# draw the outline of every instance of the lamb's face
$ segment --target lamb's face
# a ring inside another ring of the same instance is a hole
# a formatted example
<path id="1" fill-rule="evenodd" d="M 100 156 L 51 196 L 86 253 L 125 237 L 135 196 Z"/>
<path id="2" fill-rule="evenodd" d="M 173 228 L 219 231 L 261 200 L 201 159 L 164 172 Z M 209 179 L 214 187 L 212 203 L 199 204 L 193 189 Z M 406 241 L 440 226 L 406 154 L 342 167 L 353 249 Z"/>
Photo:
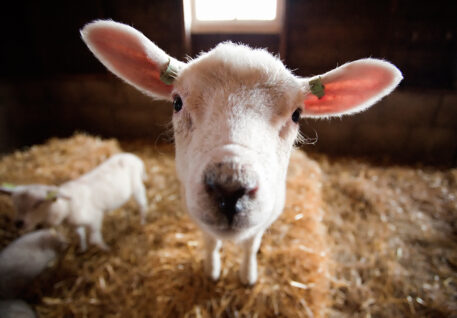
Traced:
<path id="1" fill-rule="evenodd" d="M 26 230 L 30 230 L 40 223 L 45 221 L 47 218 L 49 206 L 51 204 L 55 201 L 55 195 L 57 192 L 57 188 L 52 186 L 42 185 L 28 185 L 17 187 L 15 191 L 12 194 L 12 201 L 16 211 L 16 219 L 15 223 L 17 228 L 23 228 Z"/>
<path id="2" fill-rule="evenodd" d="M 284 67 L 280 62 L 264 51 L 254 51 L 248 48 L 230 45 L 226 47 L 220 45 L 213 51 L 190 63 L 177 79 L 173 93 L 175 110 L 173 120 L 176 148 L 177 171 L 183 185 L 186 205 L 189 213 L 202 228 L 220 237 L 243 239 L 270 225 L 282 210 L 284 203 L 286 173 L 290 152 L 298 132 L 298 121 L 304 98 L 298 82 Z M 224 62 L 224 58 L 231 60 L 230 54 L 235 55 L 230 63 Z"/>

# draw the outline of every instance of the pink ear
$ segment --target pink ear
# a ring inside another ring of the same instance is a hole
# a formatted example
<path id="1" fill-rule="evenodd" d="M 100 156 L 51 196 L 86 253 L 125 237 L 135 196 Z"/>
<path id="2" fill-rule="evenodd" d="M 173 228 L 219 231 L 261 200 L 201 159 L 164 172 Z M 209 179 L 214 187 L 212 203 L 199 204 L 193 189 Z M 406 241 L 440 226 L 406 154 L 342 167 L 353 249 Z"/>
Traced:
<path id="1" fill-rule="evenodd" d="M 384 61 L 373 59 L 363 59 L 346 64 L 331 71 L 323 75 L 314 77 L 307 81 L 313 80 L 320 77 L 321 81 L 324 86 L 324 96 L 319 98 L 311 93 L 309 86 L 304 88 L 308 91 L 304 102 L 305 106 L 304 117 L 320 117 L 337 116 L 359 112 L 364 110 L 391 92 L 399 83 L 402 79 L 402 73 L 393 65 Z"/>
<path id="2" fill-rule="evenodd" d="M 177 61 L 169 56 L 148 39 L 141 33 L 130 26 L 112 21 L 96 21 L 85 26 L 81 31 L 82 38 L 94 55 L 112 72 L 119 77 L 146 94 L 158 98 L 170 99 L 173 86 L 166 84 L 160 80 L 160 76 L 167 68 L 170 62 L 181 67 L 184 63 Z"/>

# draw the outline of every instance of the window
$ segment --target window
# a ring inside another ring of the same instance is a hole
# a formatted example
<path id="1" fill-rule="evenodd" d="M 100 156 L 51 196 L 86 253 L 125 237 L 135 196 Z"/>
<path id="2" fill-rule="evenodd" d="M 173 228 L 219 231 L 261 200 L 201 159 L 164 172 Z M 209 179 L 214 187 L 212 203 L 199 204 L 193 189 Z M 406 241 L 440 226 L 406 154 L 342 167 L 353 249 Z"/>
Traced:
<path id="1" fill-rule="evenodd" d="M 284 7 L 284 0 L 183 0 L 185 23 L 187 32 L 194 33 L 280 33 L 281 29 L 281 23 Z"/>

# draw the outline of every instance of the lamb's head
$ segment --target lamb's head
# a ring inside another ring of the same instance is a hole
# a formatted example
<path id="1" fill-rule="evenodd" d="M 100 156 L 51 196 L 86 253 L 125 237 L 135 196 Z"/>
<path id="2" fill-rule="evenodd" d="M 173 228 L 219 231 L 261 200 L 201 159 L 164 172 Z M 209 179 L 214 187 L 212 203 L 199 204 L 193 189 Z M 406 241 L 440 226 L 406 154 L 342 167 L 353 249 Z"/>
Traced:
<path id="1" fill-rule="evenodd" d="M 352 62 L 320 76 L 305 79 L 295 76 L 277 59 L 264 50 L 256 50 L 240 45 L 225 43 L 187 63 L 180 62 L 169 56 L 136 30 L 128 26 L 111 21 L 97 21 L 86 26 L 82 31 L 83 39 L 97 58 L 112 72 L 148 95 L 173 101 L 173 123 L 176 146 L 177 172 L 183 186 L 183 192 L 188 212 L 201 227 L 216 236 L 238 239 L 246 238 L 268 227 L 281 212 L 284 204 L 286 172 L 290 153 L 299 130 L 298 122 L 301 117 L 320 117 L 339 116 L 364 110 L 378 100 L 392 91 L 401 79 L 401 73 L 391 64 L 383 61 L 368 59 Z"/>
<path id="2" fill-rule="evenodd" d="M 49 207 L 57 200 L 60 194 L 57 187 L 49 185 L 32 184 L 30 185 L 22 185 L 14 187 L 0 187 L 0 192 L 10 195 L 16 213 L 15 222 L 16 227 L 22 229 L 29 230 L 33 228 L 37 225 L 47 220 Z"/>
<path id="3" fill-rule="evenodd" d="M 179 74 L 173 88 L 174 111 L 173 120 L 178 174 L 182 182 L 188 210 L 199 225 L 219 236 L 242 237 L 270 224 L 282 210 L 284 198 L 286 172 L 290 151 L 298 132 L 298 120 L 302 109 L 303 93 L 299 82 L 279 61 L 264 50 L 254 50 L 244 46 L 225 43 L 189 63 Z"/>

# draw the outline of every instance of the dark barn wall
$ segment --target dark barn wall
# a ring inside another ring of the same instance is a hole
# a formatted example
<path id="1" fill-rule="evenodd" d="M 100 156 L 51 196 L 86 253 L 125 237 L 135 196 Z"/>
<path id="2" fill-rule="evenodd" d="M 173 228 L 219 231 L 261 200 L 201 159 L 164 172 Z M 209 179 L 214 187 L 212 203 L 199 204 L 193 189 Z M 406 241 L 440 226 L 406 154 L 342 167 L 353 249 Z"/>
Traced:
<path id="1" fill-rule="evenodd" d="M 170 120 L 171 110 L 170 105 L 152 100 L 126 85 L 112 75 L 94 58 L 80 38 L 79 31 L 85 24 L 96 19 L 111 19 L 132 25 L 140 30 L 160 47 L 178 58 L 184 58 L 182 10 L 181 1 L 159 1 L 143 0 L 125 1 L 113 0 L 109 1 L 95 0 L 94 1 L 60 2 L 16 1 L 0 13 L 2 48 L 0 54 L 0 152 L 10 151 L 15 148 L 40 142 L 52 136 L 66 136 L 72 134 L 76 129 L 109 137 L 120 137 L 159 136 L 167 127 Z"/>
<path id="2" fill-rule="evenodd" d="M 411 1 L 407 0 L 373 1 L 352 0 L 348 1 L 293 1 L 288 1 L 287 21 L 287 59 L 290 67 L 302 70 L 309 74 L 318 74 L 334 66 L 356 58 L 371 57 L 383 58 L 395 62 L 406 76 L 402 84 L 405 87 L 416 87 L 428 89 L 455 89 L 457 84 L 456 36 L 457 1 Z"/>
<path id="3" fill-rule="evenodd" d="M 320 74 L 346 62 L 360 58 L 373 57 L 385 59 L 397 65 L 404 75 L 404 79 L 399 89 L 366 112 L 353 117 L 346 117 L 341 120 L 321 121 L 305 121 L 302 126 L 306 135 L 313 136 L 317 131 L 318 141 L 315 146 L 305 148 L 340 154 L 374 154 L 378 156 L 386 155 L 402 161 L 414 161 L 456 163 L 457 151 L 457 1 L 402 1 L 398 0 L 384 1 L 321 1 L 317 0 L 303 1 L 288 1 L 287 20 L 287 65 L 301 75 Z"/>
<path id="4" fill-rule="evenodd" d="M 286 10 L 285 29 L 282 35 L 254 35 L 206 34 L 192 36 L 192 52 L 185 52 L 181 0 L 155 1 L 93 1 L 42 3 L 29 1 L 15 2 L 0 13 L 2 47 L 0 54 L 0 153 L 42 141 L 51 136 L 66 136 L 77 130 L 118 138 L 144 137 L 155 138 L 165 133 L 172 109 L 169 104 L 151 100 L 108 73 L 91 54 L 80 39 L 78 30 L 89 21 L 109 18 L 132 25 L 173 56 L 184 59 L 187 53 L 193 55 L 228 39 L 267 49 L 276 54 L 283 48 L 281 57 L 296 74 L 304 76 L 322 73 L 351 60 L 368 56 L 386 59 L 394 63 L 404 72 L 405 79 L 397 91 L 366 112 L 357 116 L 327 121 L 305 120 L 302 124 L 303 132 L 309 136 L 319 135 L 318 144 L 304 148 L 343 154 L 373 154 L 377 156 L 390 156 L 400 160 L 455 164 L 457 151 L 457 30 L 456 26 L 457 6 L 456 1 L 362 1 L 288 0 Z"/>

